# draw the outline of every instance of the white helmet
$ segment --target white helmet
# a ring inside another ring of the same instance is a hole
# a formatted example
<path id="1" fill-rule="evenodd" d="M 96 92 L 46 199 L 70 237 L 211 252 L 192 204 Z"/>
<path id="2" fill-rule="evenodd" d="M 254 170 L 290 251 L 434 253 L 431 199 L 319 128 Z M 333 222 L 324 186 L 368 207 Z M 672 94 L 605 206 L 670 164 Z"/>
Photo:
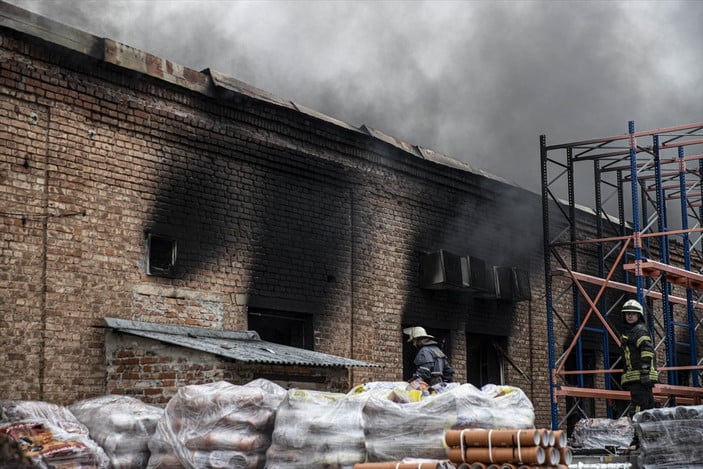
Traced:
<path id="1" fill-rule="evenodd" d="M 630 312 L 634 312 L 639 314 L 640 318 L 644 320 L 644 310 L 641 304 L 636 300 L 632 299 L 625 302 L 621 310 L 623 314 Z"/>
<path id="2" fill-rule="evenodd" d="M 411 327 L 403 329 L 403 332 L 409 336 L 408 343 L 415 339 L 420 338 L 435 338 L 428 334 L 423 327 Z"/>

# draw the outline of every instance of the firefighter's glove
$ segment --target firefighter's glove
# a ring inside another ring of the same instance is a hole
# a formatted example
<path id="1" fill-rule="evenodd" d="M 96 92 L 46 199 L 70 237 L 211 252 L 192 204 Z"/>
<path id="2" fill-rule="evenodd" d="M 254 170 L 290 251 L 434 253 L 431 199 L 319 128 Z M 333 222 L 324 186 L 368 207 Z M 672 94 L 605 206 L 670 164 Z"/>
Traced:
<path id="1" fill-rule="evenodd" d="M 641 370 L 640 373 L 640 383 L 643 385 L 647 386 L 651 385 L 651 381 L 650 377 L 649 370 Z"/>

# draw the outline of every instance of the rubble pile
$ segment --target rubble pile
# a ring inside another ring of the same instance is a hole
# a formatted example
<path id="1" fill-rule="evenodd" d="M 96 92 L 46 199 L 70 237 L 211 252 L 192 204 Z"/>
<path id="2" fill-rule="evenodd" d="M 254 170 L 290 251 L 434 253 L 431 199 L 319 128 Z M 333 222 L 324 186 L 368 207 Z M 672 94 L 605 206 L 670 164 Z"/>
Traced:
<path id="1" fill-rule="evenodd" d="M 696 406 L 684 406 L 652 409 L 640 412 L 633 416 L 633 424 L 640 441 L 640 453 L 638 457 L 638 463 L 643 469 L 664 468 L 682 468 L 703 467 L 703 447 L 701 443 L 703 439 L 703 405 Z"/>

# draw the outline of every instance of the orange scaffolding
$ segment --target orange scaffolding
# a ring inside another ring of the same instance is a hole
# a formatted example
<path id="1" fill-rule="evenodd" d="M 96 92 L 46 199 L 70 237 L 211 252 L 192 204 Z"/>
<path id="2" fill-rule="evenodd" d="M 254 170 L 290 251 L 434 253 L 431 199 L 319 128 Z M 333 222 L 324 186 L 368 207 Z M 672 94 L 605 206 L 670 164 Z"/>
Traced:
<path id="1" fill-rule="evenodd" d="M 701 313 L 703 309 L 703 256 L 699 247 L 703 230 L 703 155 L 695 154 L 703 145 L 703 122 L 636 133 L 633 122 L 629 122 L 627 134 L 556 145 L 547 145 L 545 135 L 540 137 L 547 316 L 553 429 L 561 427 L 559 408 L 566 409 L 566 417 L 583 410 L 583 399 L 629 400 L 629 394 L 619 387 L 618 376 L 623 370 L 616 368 L 620 343 L 618 329 L 622 327 L 620 314 L 613 315 L 628 298 L 636 298 L 645 306 L 650 332 L 655 342 L 662 383 L 653 388 L 658 405 L 681 403 L 700 403 L 703 396 L 701 382 L 703 339 Z M 603 368 L 589 367 L 594 360 L 601 361 Z M 602 388 L 592 386 L 599 375 Z M 592 202 L 576 201 L 585 194 Z M 614 406 L 607 406 L 608 415 L 613 417 Z M 650 146 L 639 142 L 652 138 Z M 558 358 L 556 348 L 565 347 Z M 571 311 L 570 319 L 561 310 Z M 676 156 L 665 157 L 672 150 Z M 577 180 L 584 190 L 577 190 Z"/>

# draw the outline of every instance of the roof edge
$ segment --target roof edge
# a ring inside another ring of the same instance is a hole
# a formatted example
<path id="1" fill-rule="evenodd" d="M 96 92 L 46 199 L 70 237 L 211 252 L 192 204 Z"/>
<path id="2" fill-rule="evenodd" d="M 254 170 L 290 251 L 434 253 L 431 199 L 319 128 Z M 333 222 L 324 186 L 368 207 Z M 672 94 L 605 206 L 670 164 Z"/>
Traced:
<path id="1" fill-rule="evenodd" d="M 447 155 L 411 144 L 379 130 L 363 125 L 357 128 L 340 120 L 277 96 L 210 68 L 198 71 L 130 46 L 108 38 L 99 37 L 10 4 L 0 0 L 0 26 L 33 36 L 124 69 L 143 74 L 216 99 L 223 97 L 218 90 L 224 90 L 297 112 L 347 130 L 357 132 L 398 149 L 417 160 L 425 160 L 437 165 L 488 178 L 524 190 L 520 185 L 472 166 L 462 161 Z"/>

